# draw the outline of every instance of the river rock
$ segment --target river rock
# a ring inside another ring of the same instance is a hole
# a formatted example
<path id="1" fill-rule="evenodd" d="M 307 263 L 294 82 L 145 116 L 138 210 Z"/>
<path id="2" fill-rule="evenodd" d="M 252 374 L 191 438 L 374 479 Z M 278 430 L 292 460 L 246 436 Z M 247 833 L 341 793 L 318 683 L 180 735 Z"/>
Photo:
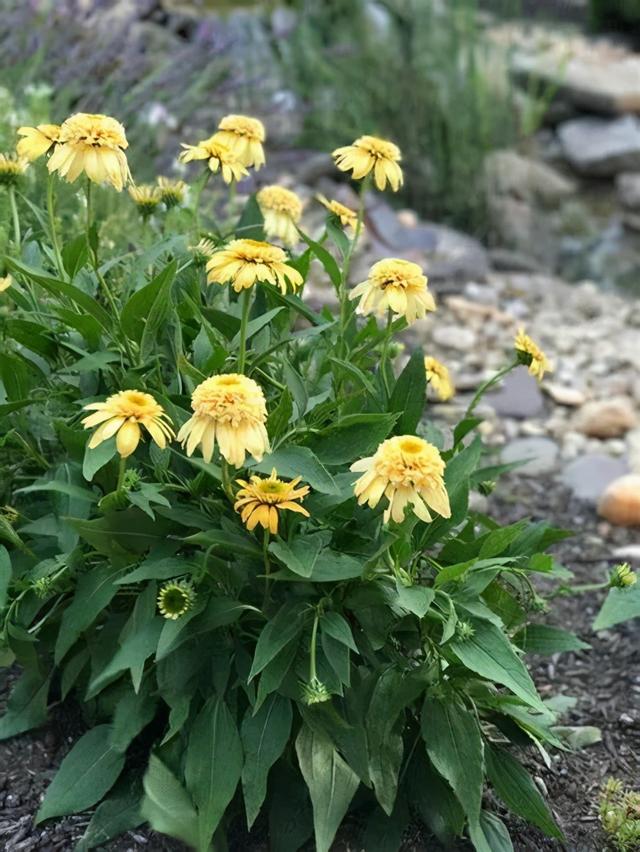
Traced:
<path id="1" fill-rule="evenodd" d="M 568 407 L 581 407 L 586 401 L 586 397 L 583 391 L 576 388 L 565 386 L 552 382 L 547 382 L 543 387 L 544 392 L 555 402 L 560 405 Z"/>
<path id="2" fill-rule="evenodd" d="M 543 397 L 537 380 L 529 374 L 526 367 L 521 366 L 506 376 L 500 388 L 485 398 L 499 416 L 523 418 L 536 416 L 542 412 L 544 405 Z"/>
<path id="3" fill-rule="evenodd" d="M 590 437 L 602 439 L 617 438 L 627 433 L 636 423 L 637 419 L 632 401 L 627 397 L 622 396 L 604 400 L 594 400 L 585 404 L 576 415 L 575 426 L 577 430 Z"/>
<path id="4" fill-rule="evenodd" d="M 596 503 L 610 483 L 628 473 L 628 468 L 624 460 L 596 453 L 578 457 L 565 468 L 562 479 L 577 498 L 592 503 Z"/>
<path id="5" fill-rule="evenodd" d="M 506 463 L 527 460 L 525 464 L 517 469 L 518 473 L 528 476 L 536 476 L 554 471 L 558 462 L 559 449 L 556 443 L 548 437 L 523 437 L 512 441 L 501 452 L 501 462 Z"/>
<path id="6" fill-rule="evenodd" d="M 510 196 L 526 201 L 539 203 L 545 206 L 554 206 L 576 192 L 576 182 L 564 176 L 551 166 L 539 161 L 523 156 L 512 150 L 499 150 L 488 155 L 485 161 L 484 168 L 487 190 L 490 196 Z"/>
<path id="7" fill-rule="evenodd" d="M 624 172 L 616 176 L 616 188 L 618 199 L 623 206 L 634 211 L 640 209 L 640 172 Z"/>
<path id="8" fill-rule="evenodd" d="M 453 325 L 436 325 L 433 330 L 432 337 L 435 344 L 442 347 L 464 352 L 471 350 L 476 345 L 476 336 L 472 329 L 461 326 Z"/>
<path id="9" fill-rule="evenodd" d="M 607 488 L 598 504 L 598 513 L 606 520 L 615 525 L 628 527 L 635 526 L 640 526 L 640 474 L 628 474 L 613 481 Z"/>
<path id="10" fill-rule="evenodd" d="M 610 176 L 626 171 L 640 170 L 640 120 L 631 115 L 612 120 L 588 117 L 579 118 L 564 123 L 558 127 L 558 136 L 565 156 L 572 167 L 582 174 L 597 176 Z"/>

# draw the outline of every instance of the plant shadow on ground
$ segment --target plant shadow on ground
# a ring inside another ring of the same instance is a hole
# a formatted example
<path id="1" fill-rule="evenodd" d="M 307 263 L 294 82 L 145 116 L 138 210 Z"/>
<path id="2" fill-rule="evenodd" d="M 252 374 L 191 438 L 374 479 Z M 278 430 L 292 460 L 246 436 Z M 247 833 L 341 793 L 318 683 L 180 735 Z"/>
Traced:
<path id="1" fill-rule="evenodd" d="M 543 697 L 558 693 L 578 699 L 563 722 L 572 726 L 596 726 L 602 730 L 602 742 L 578 751 L 553 755 L 550 769 L 533 749 L 528 752 L 527 768 L 548 791 L 548 800 L 567 837 L 571 852 L 599 852 L 607 846 L 596 815 L 600 785 L 611 775 L 632 786 L 640 775 L 640 731 L 637 708 L 640 694 L 638 667 L 637 625 L 630 621 L 597 635 L 590 630 L 604 593 L 598 595 L 559 597 L 553 602 L 549 622 L 573 631 L 592 645 L 592 650 L 532 659 L 534 678 Z M 0 744 L 0 839 L 6 852 L 30 852 L 37 850 L 71 850 L 86 828 L 89 815 L 70 816 L 33 829 L 31 820 L 59 763 L 84 728 L 78 705 L 70 701 L 56 707 L 47 726 Z M 574 537 L 556 546 L 555 555 L 574 572 L 577 584 L 598 581 L 610 565 L 610 550 L 633 541 L 634 532 L 623 529 L 613 530 L 606 542 L 598 534 L 598 521 L 592 509 L 572 499 L 566 490 L 552 479 L 534 479 L 507 475 L 491 499 L 494 516 L 507 524 L 526 516 L 535 520 L 551 515 L 558 526 L 579 530 Z M 178 852 L 188 847 L 142 827 L 101 848 L 113 852 L 131 852 L 144 849 L 154 852 Z M 501 815 L 510 830 L 516 852 L 549 852 L 564 848 L 557 842 L 545 838 L 539 831 L 503 811 Z M 267 828 L 260 822 L 248 838 L 239 819 L 229 840 L 230 850 L 260 852 L 268 849 Z M 425 852 L 439 848 L 420 825 L 413 825 L 406 835 L 402 852 Z M 350 819 L 342 829 L 333 847 L 338 852 L 360 849 L 363 827 Z M 0 709 L 6 699 L 11 673 L 0 686 Z M 491 803 L 500 812 L 499 803 Z"/>

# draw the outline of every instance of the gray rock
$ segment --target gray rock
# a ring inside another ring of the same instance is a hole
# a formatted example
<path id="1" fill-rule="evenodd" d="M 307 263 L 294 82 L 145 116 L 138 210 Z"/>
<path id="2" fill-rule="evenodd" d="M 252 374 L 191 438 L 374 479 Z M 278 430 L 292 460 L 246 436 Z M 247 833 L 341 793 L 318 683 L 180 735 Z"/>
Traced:
<path id="1" fill-rule="evenodd" d="M 554 206 L 576 192 L 576 182 L 563 175 L 551 166 L 539 161 L 523 156 L 512 150 L 501 150 L 493 152 L 486 158 L 484 166 L 486 186 L 490 196 L 508 196 L 546 206 Z"/>
<path id="2" fill-rule="evenodd" d="M 574 428 L 588 436 L 601 439 L 616 438 L 625 434 L 636 425 L 637 419 L 633 403 L 631 399 L 625 396 L 620 396 L 607 399 L 589 401 L 580 409 L 575 418 Z"/>
<path id="3" fill-rule="evenodd" d="M 541 265 L 537 260 L 522 252 L 503 248 L 495 248 L 489 250 L 489 259 L 493 268 L 499 271 L 534 273 L 541 271 Z"/>
<path id="4" fill-rule="evenodd" d="M 640 172 L 625 172 L 617 175 L 616 180 L 616 189 L 619 201 L 625 207 L 629 209 L 636 210 L 640 209 Z"/>
<path id="5" fill-rule="evenodd" d="M 610 176 L 626 171 L 640 170 L 640 120 L 634 116 L 626 116 L 611 120 L 589 117 L 581 118 L 566 122 L 559 126 L 558 134 L 565 156 L 570 164 L 580 173 L 597 176 Z"/>
<path id="6" fill-rule="evenodd" d="M 505 378 L 501 386 L 498 390 L 491 393 L 485 398 L 498 415 L 509 417 L 522 418 L 532 417 L 541 413 L 544 407 L 544 399 L 537 380 L 529 374 L 526 367 L 522 366 L 517 368 Z"/>
<path id="7" fill-rule="evenodd" d="M 580 457 L 569 464 L 562 475 L 562 479 L 576 497 L 589 503 L 596 504 L 610 483 L 629 471 L 625 460 L 601 454 L 591 454 Z"/>
<path id="8" fill-rule="evenodd" d="M 471 350 L 476 345 L 476 336 L 472 329 L 463 326 L 451 325 L 436 325 L 432 332 L 432 337 L 435 344 L 442 347 L 464 352 Z"/>
<path id="9" fill-rule="evenodd" d="M 510 463 L 527 459 L 526 463 L 517 469 L 519 473 L 528 476 L 535 476 L 552 472 L 556 469 L 559 453 L 559 448 L 553 440 L 545 437 L 527 437 L 513 440 L 502 450 L 501 459 L 503 463 Z"/>

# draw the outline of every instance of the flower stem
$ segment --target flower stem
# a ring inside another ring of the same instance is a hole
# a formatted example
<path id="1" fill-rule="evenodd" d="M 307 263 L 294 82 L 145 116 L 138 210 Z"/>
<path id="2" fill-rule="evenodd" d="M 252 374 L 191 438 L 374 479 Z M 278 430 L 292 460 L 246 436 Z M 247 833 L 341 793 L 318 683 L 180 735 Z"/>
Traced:
<path id="1" fill-rule="evenodd" d="M 200 237 L 200 212 L 199 212 L 201 196 L 203 191 L 207 184 L 211 176 L 211 172 L 207 169 L 196 185 L 194 193 L 193 213 L 196 242 Z"/>
<path id="2" fill-rule="evenodd" d="M 251 289 L 243 289 L 241 297 L 241 322 L 239 334 L 240 338 L 239 342 L 238 369 L 238 373 L 244 373 L 246 360 L 246 348 L 248 320 L 251 303 Z"/>
<path id="3" fill-rule="evenodd" d="M 391 337 L 393 318 L 393 313 L 391 309 L 389 309 L 387 315 L 387 320 L 380 358 L 380 368 L 387 399 L 390 397 L 391 393 L 389 385 L 386 367 L 386 362 L 388 358 L 388 350 Z"/>
<path id="4" fill-rule="evenodd" d="M 312 683 L 317 679 L 317 662 L 316 658 L 317 638 L 317 634 L 320 614 L 319 609 L 316 609 L 311 635 L 310 648 L 309 678 L 309 682 Z"/>
<path id="5" fill-rule="evenodd" d="M 66 280 L 66 275 L 61 255 L 59 243 L 55 225 L 54 187 L 54 178 L 52 173 L 49 173 L 47 187 L 47 208 L 49 221 L 50 237 L 52 242 L 57 270 L 62 280 Z"/>
<path id="6" fill-rule="evenodd" d="M 19 216 L 15 196 L 15 187 L 9 186 L 8 190 L 9 200 L 13 220 L 14 236 L 14 240 L 16 251 L 20 253 L 21 237 L 21 233 Z"/>
<path id="7" fill-rule="evenodd" d="M 515 368 L 520 365 L 520 361 L 516 360 L 500 370 L 493 376 L 481 384 L 468 407 L 463 418 L 468 419 L 473 413 L 478 404 L 485 393 L 497 384 L 510 372 Z"/>
<path id="8" fill-rule="evenodd" d="M 221 463 L 222 483 L 223 490 L 232 504 L 235 502 L 235 499 L 231 482 L 231 477 L 228 462 L 223 458 Z"/>
<path id="9" fill-rule="evenodd" d="M 369 176 L 363 179 L 360 186 L 358 214 L 353 238 L 350 242 L 344 260 L 339 292 L 340 306 L 339 338 L 338 345 L 338 350 L 340 357 L 343 357 L 345 345 L 345 333 L 349 318 L 348 280 L 352 257 L 358 241 L 362 228 L 364 213 L 364 197 L 370 181 Z"/>
<path id="10" fill-rule="evenodd" d="M 116 491 L 120 491 L 123 487 L 124 483 L 124 479 L 126 471 L 126 457 L 121 456 L 119 460 L 118 478 L 117 480 Z"/>
<path id="11" fill-rule="evenodd" d="M 265 585 L 263 602 L 262 607 L 263 611 L 266 608 L 270 600 L 270 579 L 271 567 L 268 552 L 270 538 L 269 529 L 265 527 L 263 537 L 263 558 L 265 574 Z"/>

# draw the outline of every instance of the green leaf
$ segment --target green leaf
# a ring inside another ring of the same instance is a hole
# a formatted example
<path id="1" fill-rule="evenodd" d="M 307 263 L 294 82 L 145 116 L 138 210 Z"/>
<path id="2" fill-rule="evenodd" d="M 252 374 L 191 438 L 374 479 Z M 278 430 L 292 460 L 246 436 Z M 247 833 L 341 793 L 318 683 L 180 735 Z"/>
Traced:
<path id="1" fill-rule="evenodd" d="M 79 577 L 73 600 L 64 611 L 55 647 L 55 664 L 59 664 L 62 659 L 84 630 L 88 628 L 107 606 L 117 592 L 117 588 L 114 584 L 114 572 L 112 567 L 107 565 L 92 569 Z"/>
<path id="2" fill-rule="evenodd" d="M 0 418 L 28 406 L 39 402 L 39 400 L 33 399 L 27 400 L 18 400 L 8 403 L 0 404 Z"/>
<path id="3" fill-rule="evenodd" d="M 349 463 L 357 459 L 365 457 L 372 453 L 383 440 L 388 436 L 399 416 L 398 413 L 374 413 L 370 414 L 361 414 L 345 418 L 337 424 L 326 430 L 311 443 L 310 447 L 322 463 L 328 465 L 337 465 Z"/>
<path id="4" fill-rule="evenodd" d="M 593 624 L 593 629 L 597 631 L 608 629 L 617 624 L 640 616 L 640 581 L 633 586 L 626 588 L 611 588 Z"/>
<path id="5" fill-rule="evenodd" d="M 280 448 L 263 458 L 262 462 L 252 464 L 251 468 L 256 471 L 270 474 L 272 469 L 276 468 L 279 476 L 287 478 L 294 478 L 298 476 L 313 489 L 325 494 L 335 494 L 339 492 L 333 478 L 309 448 L 300 446 L 290 446 Z"/>
<path id="6" fill-rule="evenodd" d="M 150 620 L 144 621 L 127 635 L 105 666 L 91 681 L 87 690 L 87 699 L 95 696 L 118 675 L 123 671 L 130 670 L 135 691 L 139 688 L 145 662 L 151 655 L 155 654 L 160 634 L 165 621 L 158 615 Z"/>
<path id="7" fill-rule="evenodd" d="M 574 634 L 559 628 L 541 624 L 533 624 L 523 627 L 514 637 L 514 641 L 521 649 L 527 653 L 548 654 L 589 649 L 590 645 L 582 641 Z"/>
<path id="8" fill-rule="evenodd" d="M 124 753 L 133 740 L 151 721 L 154 717 L 157 703 L 157 699 L 149 694 L 148 689 L 143 689 L 137 693 L 132 689 L 119 699 L 114 712 L 110 742 L 114 750 L 119 752 Z"/>
<path id="9" fill-rule="evenodd" d="M 340 824 L 359 785 L 359 778 L 340 756 L 335 749 L 329 739 L 313 731 L 305 724 L 301 728 L 295 743 L 300 768 L 310 794 L 312 805 L 316 847 L 317 852 L 328 852 Z"/>
<path id="10" fill-rule="evenodd" d="M 435 596 L 435 589 L 417 585 L 409 586 L 405 586 L 396 580 L 396 587 L 398 604 L 405 610 L 414 614 L 419 618 L 423 618 L 427 611 L 428 611 Z"/>
<path id="11" fill-rule="evenodd" d="M 270 769 L 283 752 L 290 736 L 292 720 L 291 700 L 277 694 L 271 694 L 255 715 L 248 709 L 241 727 L 241 737 L 245 756 L 242 774 L 242 785 L 246 811 L 248 828 L 250 829 L 258 814 L 266 796 L 268 775 Z"/>
<path id="12" fill-rule="evenodd" d="M 281 395 L 277 406 L 271 413 L 268 418 L 267 427 L 270 440 L 280 437 L 284 432 L 293 414 L 293 405 L 291 393 L 286 387 Z"/>
<path id="13" fill-rule="evenodd" d="M 120 319 L 123 330 L 131 338 L 142 345 L 142 341 L 145 335 L 148 348 L 149 336 L 155 334 L 167 312 L 170 289 L 176 274 L 177 264 L 174 259 L 145 286 L 134 292 L 122 309 Z M 146 329 L 151 322 L 153 325 L 150 331 Z"/>
<path id="14" fill-rule="evenodd" d="M 320 262 L 327 273 L 334 287 L 339 288 L 342 280 L 342 274 L 336 261 L 328 250 L 319 243 L 314 241 L 299 229 L 298 232 L 305 243 L 308 245 L 312 252 Z"/>
<path id="15" fill-rule="evenodd" d="M 421 721 L 421 731 L 429 758 L 436 769 L 450 784 L 471 823 L 478 822 L 480 811 L 484 776 L 483 769 L 483 748 L 480 730 L 475 714 L 455 701 L 452 696 L 442 700 L 427 697 L 423 705 Z"/>
<path id="16" fill-rule="evenodd" d="M 264 226 L 264 218 L 254 192 L 249 198 L 243 209 L 236 226 L 234 233 L 239 237 L 245 239 L 252 239 L 262 241 L 265 239 Z"/>
<path id="17" fill-rule="evenodd" d="M 418 811 L 420 817 L 445 848 L 453 847 L 453 839 L 461 834 L 465 821 L 465 816 L 462 808 L 447 782 L 436 772 L 424 753 L 416 752 L 414 756 L 408 777 L 410 801 Z"/>
<path id="18" fill-rule="evenodd" d="M 186 641 L 209 634 L 217 628 L 233 623 L 241 616 L 243 612 L 251 610 L 257 612 L 255 608 L 247 604 L 243 604 L 236 600 L 222 596 L 210 598 L 203 612 L 188 613 L 176 621 L 167 621 L 162 629 L 156 650 L 156 662 L 160 661 L 176 650 Z"/>
<path id="19" fill-rule="evenodd" d="M 490 745 L 485 752 L 487 775 L 497 794 L 509 808 L 530 823 L 537 826 L 548 836 L 564 841 L 564 835 L 556 823 L 530 775 L 516 759 L 504 749 Z"/>
<path id="20" fill-rule="evenodd" d="M 190 797 L 178 780 L 156 756 L 152 754 L 143 781 L 144 795 L 139 811 L 155 831 L 177 838 L 195 849 L 198 845 L 198 817 Z"/>
<path id="21" fill-rule="evenodd" d="M 264 313 L 252 320 L 247 324 L 246 335 L 246 340 L 248 340 L 260 331 L 261 329 L 270 324 L 273 318 L 283 311 L 284 307 L 278 307 Z M 239 333 L 235 335 L 230 344 L 230 349 L 238 349 L 240 341 Z"/>
<path id="22" fill-rule="evenodd" d="M 12 570 L 10 557 L 6 548 L 0 544 L 0 611 L 4 609 L 6 603 L 8 590 L 12 575 Z"/>
<path id="23" fill-rule="evenodd" d="M 490 680 L 506 686 L 533 708 L 543 711 L 544 707 L 538 695 L 534 684 L 526 668 L 515 652 L 509 640 L 497 626 L 489 622 L 475 619 L 470 619 L 474 632 L 472 636 L 464 640 L 454 638 L 447 646 L 467 668 Z"/>
<path id="24" fill-rule="evenodd" d="M 503 822 L 495 815 L 483 810 L 477 823 L 469 825 L 469 836 L 476 852 L 515 852 L 507 829 Z"/>
<path id="25" fill-rule="evenodd" d="M 116 451 L 115 437 L 103 442 L 93 449 L 89 449 L 88 444 L 85 450 L 82 470 L 84 479 L 90 482 L 98 471 L 107 464 L 116 455 Z"/>
<path id="26" fill-rule="evenodd" d="M 142 553 L 165 537 L 166 525 L 150 518 L 137 508 L 131 508 L 124 511 L 111 512 L 104 517 L 91 520 L 86 520 L 68 517 L 67 521 L 80 536 L 99 552 L 111 557 L 121 557 L 133 553 Z"/>
<path id="27" fill-rule="evenodd" d="M 424 355 L 421 349 L 414 351 L 404 369 L 397 380 L 389 401 L 388 411 L 399 413 L 399 418 L 394 430 L 396 434 L 414 434 L 424 409 L 426 396 L 426 373 L 424 365 Z"/>
<path id="28" fill-rule="evenodd" d="M 37 671 L 27 669 L 23 672 L 15 685 L 7 703 L 6 713 L 0 718 L 0 741 L 43 724 L 46 720 L 47 714 L 47 704 L 50 676 L 46 676 Z"/>
<path id="29" fill-rule="evenodd" d="M 58 771 L 47 789 L 45 797 L 36 816 L 36 824 L 52 817 L 75 813 L 85 810 L 98 802 L 113 785 L 119 776 L 124 764 L 124 756 L 113 749 L 110 743 L 112 730 L 110 725 L 99 725 L 91 729 L 80 738 L 63 760 Z"/>
<path id="30" fill-rule="evenodd" d="M 272 553 L 292 571 L 301 577 L 308 578 L 312 576 L 318 558 L 324 546 L 324 537 L 317 535 L 295 537 L 291 542 L 279 541 L 272 541 L 268 551 Z"/>
<path id="31" fill-rule="evenodd" d="M 298 636 L 304 627 L 305 616 L 307 612 L 300 604 L 291 602 L 283 605 L 278 611 L 275 616 L 270 619 L 262 630 L 256 645 L 252 666 L 248 678 L 248 682 L 256 677 L 276 656 L 287 644 Z"/>
<path id="32" fill-rule="evenodd" d="M 66 495 L 76 500 L 92 503 L 97 501 L 97 494 L 89 489 L 84 488 L 71 483 L 53 479 L 51 480 L 39 480 L 29 486 L 16 490 L 16 493 L 54 492 Z"/>
<path id="33" fill-rule="evenodd" d="M 269 548 L 294 574 L 304 579 L 309 579 L 315 582 L 337 582 L 362 576 L 364 569 L 364 562 L 356 559 L 347 554 L 324 547 L 318 550 L 318 542 L 322 540 L 322 533 L 296 538 L 289 544 L 280 541 L 272 543 Z M 286 572 L 280 571 L 272 574 L 272 579 L 297 579 Z"/>
<path id="34" fill-rule="evenodd" d="M 355 643 L 351 629 L 345 618 L 337 612 L 333 611 L 322 613 L 320 620 L 320 625 L 322 630 L 337 641 L 345 645 L 352 650 L 357 653 L 358 649 Z"/>
<path id="35" fill-rule="evenodd" d="M 71 280 L 73 279 L 79 270 L 87 263 L 89 250 L 88 247 L 86 234 L 83 233 L 65 243 L 61 253 L 64 266 Z"/>
<path id="36" fill-rule="evenodd" d="M 149 556 L 137 568 L 115 580 L 116 585 L 135 583 L 151 579 L 163 580 L 192 574 L 197 564 L 181 556 L 169 556 L 158 558 L 158 556 Z"/>
<path id="37" fill-rule="evenodd" d="M 113 794 L 98 805 L 94 812 L 83 836 L 75 848 L 73 852 L 87 852 L 97 846 L 101 846 L 113 838 L 131 829 L 138 827 L 144 820 L 140 813 L 140 799 L 132 791 L 133 779 L 128 777 L 126 785 L 119 781 L 118 785 L 119 791 L 114 790 Z M 139 787 L 139 783 L 134 786 Z"/>
<path id="38" fill-rule="evenodd" d="M 204 852 L 209 849 L 212 837 L 229 803 L 233 797 L 241 775 L 243 760 L 241 741 L 234 721 L 225 703 L 221 698 L 213 696 L 207 702 L 193 724 L 187 746 L 185 768 L 185 780 L 198 810 L 198 849 Z"/>

